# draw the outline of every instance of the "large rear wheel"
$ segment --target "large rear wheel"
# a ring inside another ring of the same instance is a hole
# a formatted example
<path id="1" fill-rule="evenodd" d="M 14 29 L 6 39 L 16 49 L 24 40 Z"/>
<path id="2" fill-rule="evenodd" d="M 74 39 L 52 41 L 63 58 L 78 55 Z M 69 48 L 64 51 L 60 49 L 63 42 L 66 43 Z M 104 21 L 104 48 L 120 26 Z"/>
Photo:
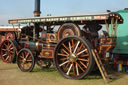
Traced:
<path id="1" fill-rule="evenodd" d="M 54 56 L 54 63 L 58 72 L 63 76 L 66 78 L 75 79 L 80 79 L 82 78 L 89 73 L 93 69 L 94 65 L 94 59 L 93 59 L 91 51 L 92 47 L 87 40 L 85 40 L 82 38 L 75 36 L 73 37 L 67 37 L 61 40 L 57 45 L 55 49 Z"/>

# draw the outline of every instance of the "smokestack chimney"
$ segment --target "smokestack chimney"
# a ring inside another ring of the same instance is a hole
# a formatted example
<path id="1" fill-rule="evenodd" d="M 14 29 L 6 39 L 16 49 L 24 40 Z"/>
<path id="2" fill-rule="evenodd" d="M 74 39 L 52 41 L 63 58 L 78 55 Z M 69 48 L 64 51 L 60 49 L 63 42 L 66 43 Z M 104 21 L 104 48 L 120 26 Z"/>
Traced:
<path id="1" fill-rule="evenodd" d="M 35 0 L 35 6 L 34 15 L 35 17 L 39 17 L 41 13 L 40 10 L 40 0 Z"/>

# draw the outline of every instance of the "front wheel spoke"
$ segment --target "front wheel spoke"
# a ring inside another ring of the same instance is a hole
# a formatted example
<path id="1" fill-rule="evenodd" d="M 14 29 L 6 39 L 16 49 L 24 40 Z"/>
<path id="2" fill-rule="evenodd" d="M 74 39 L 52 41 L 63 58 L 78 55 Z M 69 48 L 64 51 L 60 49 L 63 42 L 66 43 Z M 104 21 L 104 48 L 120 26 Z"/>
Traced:
<path id="1" fill-rule="evenodd" d="M 25 58 L 22 56 L 18 56 L 23 59 Z"/>
<path id="2" fill-rule="evenodd" d="M 27 60 L 25 61 L 32 62 L 32 60 L 31 60 Z"/>
<path id="3" fill-rule="evenodd" d="M 23 51 L 21 55 L 25 58 Z"/>
<path id="4" fill-rule="evenodd" d="M 69 68 L 67 73 L 65 74 L 69 75 L 70 72 L 72 67 L 72 63 Z"/>
<path id="5" fill-rule="evenodd" d="M 61 54 L 63 53 L 58 53 L 59 56 L 63 56 L 67 57 L 69 55 Z"/>
<path id="6" fill-rule="evenodd" d="M 76 63 L 80 69 L 84 72 L 86 71 L 76 62 Z"/>
<path id="7" fill-rule="evenodd" d="M 27 58 L 29 55 L 29 53 L 27 53 L 25 57 L 27 60 Z"/>
<path id="8" fill-rule="evenodd" d="M 23 62 L 23 60 L 18 60 L 18 62 Z"/>
<path id="9" fill-rule="evenodd" d="M 60 67 L 64 65 L 70 61 L 68 60 L 59 65 Z"/>
<path id="10" fill-rule="evenodd" d="M 87 51 L 87 49 L 84 49 L 84 50 L 78 53 L 77 52 L 77 56 L 78 56 L 83 53 Z"/>
<path id="11" fill-rule="evenodd" d="M 28 63 L 26 65 L 28 69 L 30 67 Z"/>
<path id="12" fill-rule="evenodd" d="M 82 64 L 86 69 L 87 67 L 84 63 L 80 61 L 81 65 Z"/>
<path id="13" fill-rule="evenodd" d="M 26 63 L 21 63 L 22 68 L 24 69 L 24 64 Z"/>
<path id="14" fill-rule="evenodd" d="M 79 74 L 78 65 L 76 63 L 76 67 L 77 77 Z"/>
<path id="15" fill-rule="evenodd" d="M 78 41 L 73 53 L 75 53 L 80 43 L 80 41 Z"/>
<path id="16" fill-rule="evenodd" d="M 28 69 L 29 68 L 31 67 L 31 63 L 28 63 L 26 64 Z"/>
<path id="17" fill-rule="evenodd" d="M 78 60 L 88 62 L 90 60 L 86 59 L 78 58 Z"/>

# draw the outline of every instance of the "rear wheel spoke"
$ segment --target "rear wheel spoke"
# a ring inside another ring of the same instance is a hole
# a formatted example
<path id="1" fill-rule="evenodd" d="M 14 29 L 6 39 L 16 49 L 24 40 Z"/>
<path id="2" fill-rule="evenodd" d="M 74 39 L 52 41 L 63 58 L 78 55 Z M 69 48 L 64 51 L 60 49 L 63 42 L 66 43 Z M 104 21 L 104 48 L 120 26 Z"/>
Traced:
<path id="1" fill-rule="evenodd" d="M 72 47 L 74 51 L 74 47 L 75 45 L 73 39 L 72 40 Z"/>
<path id="2" fill-rule="evenodd" d="M 87 51 L 87 49 L 84 49 L 84 50 L 78 53 L 77 52 L 77 56 L 78 56 L 83 53 Z"/>
<path id="3" fill-rule="evenodd" d="M 69 68 L 67 73 L 65 74 L 69 75 L 70 72 L 72 67 L 72 63 Z"/>
<path id="4" fill-rule="evenodd" d="M 86 59 L 78 58 L 78 60 L 88 62 L 90 60 Z"/>
<path id="5" fill-rule="evenodd" d="M 70 61 L 68 60 L 59 65 L 60 67 L 64 65 Z"/>
<path id="6" fill-rule="evenodd" d="M 69 55 L 61 54 L 63 53 L 58 53 L 59 56 L 63 56 L 67 57 Z"/>
<path id="7" fill-rule="evenodd" d="M 77 77 L 79 74 L 78 65 L 76 63 L 76 67 Z"/>
<path id="8" fill-rule="evenodd" d="M 70 53 L 72 53 L 72 50 L 70 42 L 68 43 L 69 45 Z"/>
<path id="9" fill-rule="evenodd" d="M 84 55 L 79 56 L 81 57 L 88 57 L 90 55 L 88 54 L 84 54 Z"/>
<path id="10" fill-rule="evenodd" d="M 73 75 L 75 75 L 75 67 L 73 62 L 72 61 L 73 69 Z"/>
<path id="11" fill-rule="evenodd" d="M 80 41 L 78 41 L 73 53 L 75 53 L 80 43 Z"/>
<path id="12" fill-rule="evenodd" d="M 63 49 L 61 50 L 68 55 L 69 55 L 69 53 Z"/>
<path id="13" fill-rule="evenodd" d="M 84 72 L 86 71 L 77 63 L 76 63 L 80 69 Z"/>
<path id="14" fill-rule="evenodd" d="M 70 62 L 68 62 L 64 69 L 66 71 L 68 67 L 70 64 Z"/>
<path id="15" fill-rule="evenodd" d="M 82 43 L 79 48 L 78 51 L 78 52 L 82 49 L 83 45 L 83 43 Z"/>
<path id="16" fill-rule="evenodd" d="M 63 61 L 67 60 L 67 58 L 62 58 L 59 60 Z"/>
<path id="17" fill-rule="evenodd" d="M 65 49 L 67 49 L 70 53 L 70 51 L 67 46 L 63 43 L 62 45 L 63 45 Z"/>
<path id="18" fill-rule="evenodd" d="M 87 67 L 84 63 L 80 61 L 80 62 L 85 68 L 86 70 Z"/>

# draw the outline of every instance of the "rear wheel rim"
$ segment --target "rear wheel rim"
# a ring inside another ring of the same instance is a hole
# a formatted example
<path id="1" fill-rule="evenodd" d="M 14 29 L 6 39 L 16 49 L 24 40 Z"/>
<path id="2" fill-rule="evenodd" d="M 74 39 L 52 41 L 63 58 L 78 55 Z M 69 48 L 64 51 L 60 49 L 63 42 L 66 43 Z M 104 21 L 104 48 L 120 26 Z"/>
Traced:
<path id="1" fill-rule="evenodd" d="M 1 57 L 3 61 L 7 63 L 11 63 L 13 60 L 15 56 L 15 48 L 13 42 L 10 41 L 10 40 L 6 40 L 2 42 L 4 43 L 1 44 Z"/>
<path id="2" fill-rule="evenodd" d="M 91 55 L 87 44 L 85 43 L 83 43 L 83 41 L 77 37 L 68 37 L 70 38 L 66 38 L 61 41 L 60 42 L 56 48 L 55 51 L 55 55 L 54 62 L 56 66 L 57 69 L 61 75 L 67 78 L 76 79 L 80 79 L 84 77 L 89 71 L 90 66 L 90 62 L 92 59 L 90 57 Z"/>
<path id="3" fill-rule="evenodd" d="M 34 57 L 30 50 L 26 49 L 22 49 L 19 53 L 17 58 L 17 62 L 18 66 L 19 67 L 21 71 L 26 72 L 31 72 L 33 70 L 35 63 Z"/>

